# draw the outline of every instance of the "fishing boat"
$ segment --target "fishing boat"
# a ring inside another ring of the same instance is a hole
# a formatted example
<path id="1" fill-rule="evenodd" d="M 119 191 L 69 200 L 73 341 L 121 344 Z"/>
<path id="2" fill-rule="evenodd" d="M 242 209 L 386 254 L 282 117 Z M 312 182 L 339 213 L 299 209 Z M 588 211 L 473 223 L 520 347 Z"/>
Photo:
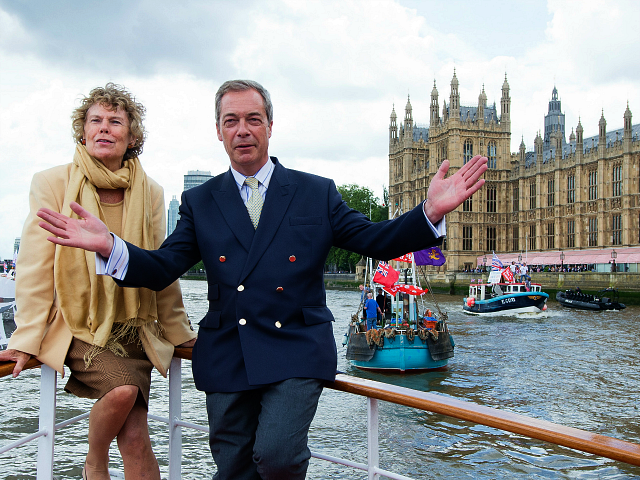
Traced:
<path id="1" fill-rule="evenodd" d="M 597 311 L 610 310 L 621 310 L 627 307 L 624 303 L 619 303 L 619 293 L 617 289 L 612 288 L 608 288 L 598 292 L 596 295 L 586 294 L 578 290 L 569 290 L 556 292 L 556 300 L 562 305 L 569 308 Z"/>
<path id="2" fill-rule="evenodd" d="M 546 303 L 549 297 L 547 293 L 543 292 L 541 284 L 528 283 L 470 283 L 468 296 L 463 299 L 463 309 L 464 313 L 475 315 L 510 315 L 524 313 L 540 313 L 547 309 Z"/>
<path id="3" fill-rule="evenodd" d="M 358 318 L 362 307 L 362 301 L 358 312 L 352 316 L 343 343 L 347 347 L 346 357 L 355 367 L 366 370 L 393 372 L 411 372 L 446 369 L 449 359 L 453 357 L 455 343 L 448 329 L 446 312 L 441 312 L 436 301 L 437 315 L 419 305 L 415 298 L 420 298 L 427 292 L 416 285 L 415 278 L 416 266 L 414 260 L 411 268 L 405 269 L 405 281 L 393 287 L 400 290 L 394 292 L 390 317 L 380 329 L 371 329 L 366 331 L 365 323 Z M 375 289 L 376 283 L 370 283 Z M 390 292 L 389 288 L 383 290 Z"/>

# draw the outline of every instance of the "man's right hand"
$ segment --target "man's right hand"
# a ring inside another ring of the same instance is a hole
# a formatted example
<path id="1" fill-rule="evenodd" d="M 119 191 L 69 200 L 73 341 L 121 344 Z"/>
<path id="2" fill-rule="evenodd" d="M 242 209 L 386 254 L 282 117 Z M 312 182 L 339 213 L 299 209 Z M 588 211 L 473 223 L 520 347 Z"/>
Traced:
<path id="1" fill-rule="evenodd" d="M 0 361 L 11 361 L 16 363 L 12 374 L 13 378 L 17 377 L 23 369 L 26 363 L 30 360 L 31 356 L 30 354 L 17 350 L 13 349 L 8 349 L 0 352 Z"/>
<path id="2" fill-rule="evenodd" d="M 51 242 L 60 245 L 80 248 L 97 253 L 105 258 L 109 257 L 113 248 L 114 240 L 107 227 L 102 221 L 75 202 L 70 202 L 70 209 L 78 215 L 80 219 L 73 219 L 62 214 L 46 208 L 39 209 L 36 215 L 44 221 L 38 225 L 54 235 L 46 238 Z"/>

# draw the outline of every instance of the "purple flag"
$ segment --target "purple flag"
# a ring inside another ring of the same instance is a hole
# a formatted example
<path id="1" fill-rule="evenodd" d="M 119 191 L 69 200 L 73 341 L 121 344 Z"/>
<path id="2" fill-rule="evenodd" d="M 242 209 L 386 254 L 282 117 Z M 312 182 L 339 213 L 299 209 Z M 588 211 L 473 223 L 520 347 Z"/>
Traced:
<path id="1" fill-rule="evenodd" d="M 414 256 L 416 265 L 429 265 L 440 266 L 444 264 L 446 260 L 440 249 L 437 247 L 432 247 L 427 249 L 419 251 L 414 252 Z"/>

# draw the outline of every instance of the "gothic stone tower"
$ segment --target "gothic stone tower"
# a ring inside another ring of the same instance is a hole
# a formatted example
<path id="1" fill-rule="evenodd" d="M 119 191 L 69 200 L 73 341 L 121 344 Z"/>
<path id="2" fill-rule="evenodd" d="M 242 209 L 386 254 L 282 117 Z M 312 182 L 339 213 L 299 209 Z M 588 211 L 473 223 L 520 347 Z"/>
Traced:
<path id="1" fill-rule="evenodd" d="M 443 269 L 455 270 L 476 264 L 476 257 L 486 252 L 503 248 L 502 239 L 506 238 L 507 215 L 498 211 L 497 205 L 506 203 L 505 190 L 498 188 L 498 184 L 507 180 L 511 168 L 510 145 L 511 138 L 510 123 L 511 100 L 506 75 L 502 88 L 499 113 L 495 103 L 487 106 L 487 96 L 483 86 L 479 96 L 477 106 L 461 106 L 458 80 L 455 70 L 450 85 L 449 105 L 443 100 L 442 116 L 439 115 L 438 91 L 435 82 L 432 90 L 428 125 L 415 124 L 409 97 L 406 104 L 404 123 L 398 126 L 395 108 L 391 112 L 389 142 L 389 181 L 390 215 L 410 210 L 426 198 L 429 183 L 445 159 L 450 161 L 450 174 L 454 173 L 475 155 L 480 154 L 489 158 L 489 171 L 485 174 L 486 184 L 484 188 L 447 217 L 447 238 L 445 242 L 447 261 Z"/>

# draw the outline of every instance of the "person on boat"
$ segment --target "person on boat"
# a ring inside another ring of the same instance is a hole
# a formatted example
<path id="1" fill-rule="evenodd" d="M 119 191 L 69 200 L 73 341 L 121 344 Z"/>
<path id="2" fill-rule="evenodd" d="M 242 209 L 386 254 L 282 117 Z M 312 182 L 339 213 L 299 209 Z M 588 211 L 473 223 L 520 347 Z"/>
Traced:
<path id="1" fill-rule="evenodd" d="M 528 274 L 528 269 L 527 265 L 524 261 L 520 267 L 520 282 L 523 283 L 527 280 L 531 280 L 531 278 Z"/>
<path id="2" fill-rule="evenodd" d="M 377 302 L 373 297 L 373 293 L 367 293 L 367 299 L 363 307 L 366 314 L 366 330 L 377 329 L 377 324 L 378 314 L 382 315 L 381 314 L 381 310 Z"/>
<path id="3" fill-rule="evenodd" d="M 477 155 L 448 177 L 449 161 L 444 160 L 430 183 L 426 200 L 400 217 L 376 223 L 346 205 L 332 180 L 283 167 L 277 158 L 269 156 L 268 148 L 273 126 L 273 108 L 268 91 L 254 80 L 225 81 L 216 94 L 215 110 L 217 138 L 223 143 L 230 160 L 230 169 L 201 185 L 183 192 L 180 217 L 175 230 L 157 251 L 147 251 L 111 235 L 99 219 L 74 204 L 74 210 L 83 220 L 76 220 L 44 208 L 39 214 L 54 243 L 84 248 L 98 253 L 96 260 L 123 285 L 162 289 L 201 259 L 205 264 L 209 280 L 209 308 L 200 325 L 192 360 L 193 376 L 197 389 L 206 392 L 210 431 L 210 448 L 217 466 L 216 480 L 304 480 L 310 457 L 307 434 L 325 381 L 335 381 L 337 358 L 331 311 L 327 308 L 322 270 L 332 245 L 374 258 L 392 258 L 442 242 L 443 217 L 482 187 L 488 159 Z"/>
<path id="4" fill-rule="evenodd" d="M 0 360 L 17 362 L 12 375 L 17 376 L 32 356 L 64 375 L 64 364 L 72 371 L 64 390 L 79 397 L 96 399 L 89 417 L 88 451 L 82 477 L 92 480 L 108 479 L 109 445 L 117 437 L 126 479 L 160 479 L 158 464 L 152 450 L 147 424 L 151 371 L 154 366 L 165 376 L 173 354 L 174 345 L 192 346 L 196 337 L 186 315 L 179 285 L 176 281 L 157 293 L 143 288 L 121 289 L 109 278 L 97 274 L 93 257 L 86 257 L 82 250 L 61 246 L 47 241 L 46 232 L 38 226 L 37 209 L 45 207 L 65 215 L 71 214 L 70 202 L 76 202 L 108 224 L 109 229 L 128 241 L 146 248 L 158 248 L 165 236 L 165 213 L 163 189 L 145 173 L 138 158 L 143 148 L 145 132 L 142 122 L 146 110 L 123 86 L 108 83 L 91 91 L 71 116 L 76 147 L 72 163 L 55 167 L 34 175 L 29 196 L 30 212 L 24 225 L 18 259 L 20 271 L 16 287 L 17 312 L 15 316 L 16 329 L 11 338 L 7 350 L 0 353 Z"/>
<path id="5" fill-rule="evenodd" d="M 515 282 L 517 277 L 519 273 L 519 269 L 518 265 L 516 265 L 515 261 L 512 261 L 510 266 L 509 267 L 510 270 L 512 274 L 513 282 Z"/>
<path id="6" fill-rule="evenodd" d="M 383 325 L 382 321 L 384 317 L 388 301 L 387 297 L 383 292 L 382 288 L 378 288 L 377 293 L 375 300 L 380 310 L 379 309 L 378 319 L 381 323 L 379 324 Z"/>

